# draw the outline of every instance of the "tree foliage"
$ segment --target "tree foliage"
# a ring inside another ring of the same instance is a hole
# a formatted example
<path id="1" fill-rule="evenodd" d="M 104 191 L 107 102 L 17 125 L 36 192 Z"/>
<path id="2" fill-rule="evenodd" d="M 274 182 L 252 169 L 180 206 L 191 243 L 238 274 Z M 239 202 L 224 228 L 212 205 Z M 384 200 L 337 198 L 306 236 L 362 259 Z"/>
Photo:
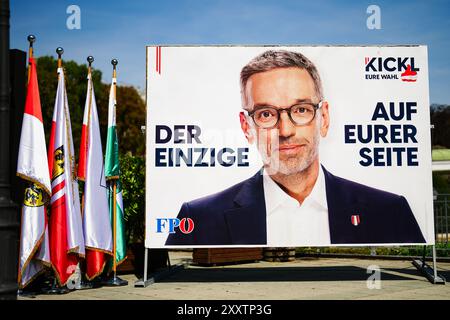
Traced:
<path id="1" fill-rule="evenodd" d="M 434 126 L 434 129 L 432 131 L 432 145 L 446 148 L 450 148 L 450 105 L 433 105 L 431 109 L 431 122 Z"/>
<path id="2" fill-rule="evenodd" d="M 120 133 L 119 140 L 119 147 L 122 154 L 129 152 L 138 155 L 145 155 L 145 137 L 141 130 L 141 126 L 145 125 L 145 118 L 146 112 L 145 103 L 135 88 L 128 86 L 119 86 L 117 89 L 117 104 L 118 108 L 117 115 L 117 129 Z"/>
<path id="3" fill-rule="evenodd" d="M 145 227 L 145 161 L 144 157 L 136 156 L 131 156 L 129 153 L 124 155 L 120 156 L 121 172 L 121 179 L 123 190 L 123 195 L 124 215 L 126 227 L 126 237 L 128 243 L 144 241 Z"/>
<path id="4" fill-rule="evenodd" d="M 145 124 L 145 104 L 136 89 L 130 86 L 121 86 L 117 85 L 117 127 L 119 142 L 119 152 L 123 154 L 128 152 L 132 154 L 143 155 L 145 151 L 145 138 L 141 132 L 140 127 Z M 73 61 L 63 61 L 63 67 L 65 71 L 66 83 L 66 88 L 71 120 L 73 137 L 77 160 L 81 136 L 81 130 L 85 103 L 87 92 L 87 78 L 88 68 L 86 64 L 80 65 Z M 57 60 L 49 56 L 45 56 L 37 58 L 37 69 L 41 102 L 46 136 L 47 142 L 49 139 L 52 118 L 56 94 L 57 82 Z M 93 69 L 92 74 L 101 132 L 103 150 L 106 146 L 106 141 L 108 114 L 108 106 L 110 83 L 106 84 L 101 82 L 102 75 L 101 71 Z"/>

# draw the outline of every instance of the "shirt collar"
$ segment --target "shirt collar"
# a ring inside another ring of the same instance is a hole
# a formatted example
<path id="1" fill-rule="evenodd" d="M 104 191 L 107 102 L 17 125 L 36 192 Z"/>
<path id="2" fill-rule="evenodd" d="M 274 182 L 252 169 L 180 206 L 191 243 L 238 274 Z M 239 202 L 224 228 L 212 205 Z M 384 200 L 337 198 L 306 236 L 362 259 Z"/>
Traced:
<path id="1" fill-rule="evenodd" d="M 298 201 L 290 196 L 269 176 L 265 170 L 263 174 L 263 181 L 265 200 L 267 214 L 271 214 L 278 206 L 283 205 L 291 207 L 303 207 L 308 204 L 327 210 L 328 208 L 327 203 L 325 182 L 325 178 L 322 167 L 320 165 L 318 177 L 310 194 L 305 199 L 301 205 L 299 205 Z"/>

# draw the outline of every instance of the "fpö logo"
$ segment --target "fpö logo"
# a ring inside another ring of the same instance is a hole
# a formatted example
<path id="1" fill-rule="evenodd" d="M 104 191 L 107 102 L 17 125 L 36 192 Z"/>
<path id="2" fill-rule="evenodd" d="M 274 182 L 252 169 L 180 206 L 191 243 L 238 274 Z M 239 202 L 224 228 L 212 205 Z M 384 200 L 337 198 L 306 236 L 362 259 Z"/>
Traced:
<path id="1" fill-rule="evenodd" d="M 365 57 L 365 80 L 397 80 L 401 79 L 401 81 L 406 82 L 416 82 L 418 72 L 420 69 L 416 66 L 414 57 Z"/>
<path id="2" fill-rule="evenodd" d="M 194 229 L 195 225 L 193 220 L 190 218 L 182 218 L 181 220 L 177 218 L 157 218 L 156 221 L 156 232 L 159 233 L 175 233 L 177 229 L 183 233 L 183 234 L 187 234 L 191 233 Z"/>

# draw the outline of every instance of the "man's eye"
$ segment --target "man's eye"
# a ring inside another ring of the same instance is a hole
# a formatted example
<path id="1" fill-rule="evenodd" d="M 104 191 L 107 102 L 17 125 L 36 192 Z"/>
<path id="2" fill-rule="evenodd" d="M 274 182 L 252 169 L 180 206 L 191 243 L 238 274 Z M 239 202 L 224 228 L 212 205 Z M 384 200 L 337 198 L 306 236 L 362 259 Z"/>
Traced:
<path id="1" fill-rule="evenodd" d="M 311 108 L 304 106 L 298 106 L 293 109 L 293 111 L 294 113 L 299 114 L 305 114 L 311 112 L 312 112 Z"/>
<path id="2" fill-rule="evenodd" d="M 276 117 L 276 111 L 270 110 L 261 110 L 257 112 L 257 118 L 263 120 L 274 119 L 272 118 Z"/>

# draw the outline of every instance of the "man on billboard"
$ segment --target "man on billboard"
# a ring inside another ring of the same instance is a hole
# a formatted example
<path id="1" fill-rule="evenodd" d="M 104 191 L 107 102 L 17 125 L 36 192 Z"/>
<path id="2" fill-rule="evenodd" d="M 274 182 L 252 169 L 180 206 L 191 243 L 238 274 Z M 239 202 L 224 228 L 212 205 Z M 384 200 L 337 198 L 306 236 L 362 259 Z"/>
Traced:
<path id="1" fill-rule="evenodd" d="M 330 122 L 328 102 L 324 100 L 321 80 L 315 65 L 301 53 L 281 50 L 277 51 L 269 50 L 251 60 L 240 72 L 242 104 L 244 111 L 240 113 L 241 128 L 249 143 L 256 143 L 264 164 L 263 168 L 252 177 L 218 193 L 182 204 L 178 219 L 191 218 L 196 226 L 190 234 L 178 233 L 169 234 L 166 245 L 258 245 L 281 246 L 324 246 L 334 244 L 361 244 L 424 243 L 425 240 L 407 201 L 403 196 L 380 190 L 338 177 L 327 171 L 319 160 L 319 139 L 326 137 Z"/>

